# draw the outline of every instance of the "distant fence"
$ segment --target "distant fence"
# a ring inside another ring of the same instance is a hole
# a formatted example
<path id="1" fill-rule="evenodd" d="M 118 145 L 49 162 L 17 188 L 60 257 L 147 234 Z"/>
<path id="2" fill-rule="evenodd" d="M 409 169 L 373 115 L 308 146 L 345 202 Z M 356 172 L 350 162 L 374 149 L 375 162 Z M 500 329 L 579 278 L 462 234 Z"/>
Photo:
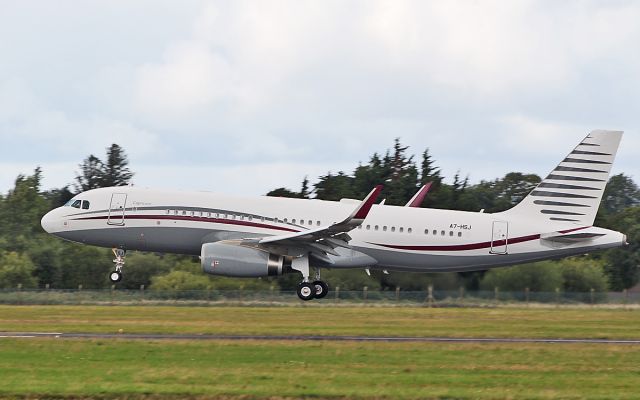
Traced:
<path id="1" fill-rule="evenodd" d="M 0 304 L 31 305 L 80 305 L 126 305 L 130 304 L 143 305 L 216 305 L 228 303 L 273 304 L 301 304 L 294 291 L 266 290 L 181 290 L 165 291 L 147 290 L 142 286 L 139 290 L 126 290 L 113 288 L 100 290 L 68 289 L 0 289 Z M 514 291 L 502 291 L 498 289 L 491 291 L 466 291 L 462 289 L 454 291 L 435 290 L 431 288 L 425 291 L 387 291 L 369 290 L 365 287 L 361 290 L 342 290 L 338 287 L 329 292 L 326 298 L 309 303 L 340 304 L 411 305 L 418 306 L 450 307 L 483 306 L 536 303 L 565 305 L 628 304 L 640 304 L 640 292 L 565 292 L 558 290 L 554 292 Z"/>

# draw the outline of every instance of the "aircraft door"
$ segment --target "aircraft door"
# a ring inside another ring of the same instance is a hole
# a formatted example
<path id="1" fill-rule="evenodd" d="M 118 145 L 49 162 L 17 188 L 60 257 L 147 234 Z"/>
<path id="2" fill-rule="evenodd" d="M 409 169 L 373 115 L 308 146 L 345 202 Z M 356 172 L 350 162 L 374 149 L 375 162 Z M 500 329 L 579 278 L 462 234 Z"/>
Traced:
<path id="1" fill-rule="evenodd" d="M 507 245 L 508 247 L 508 221 L 493 221 L 491 246 L 490 253 L 495 254 L 507 254 L 508 252 Z"/>
<path id="2" fill-rule="evenodd" d="M 126 204 L 127 194 L 121 193 L 113 193 L 112 196 L 109 211 L 108 219 L 107 223 L 110 225 L 124 225 L 125 210 Z"/>

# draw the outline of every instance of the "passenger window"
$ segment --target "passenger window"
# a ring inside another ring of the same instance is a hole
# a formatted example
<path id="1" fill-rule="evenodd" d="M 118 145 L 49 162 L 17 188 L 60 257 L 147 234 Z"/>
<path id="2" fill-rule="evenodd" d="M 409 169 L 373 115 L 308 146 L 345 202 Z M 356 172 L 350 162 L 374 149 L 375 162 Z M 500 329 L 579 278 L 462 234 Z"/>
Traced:
<path id="1" fill-rule="evenodd" d="M 387 232 L 385 231 L 387 231 L 387 226 L 383 226 L 383 231 Z"/>
<path id="2" fill-rule="evenodd" d="M 71 207 L 76 208 L 78 208 L 78 210 L 81 206 L 81 200 L 78 200 L 74 201 L 71 205 Z"/>
<path id="3" fill-rule="evenodd" d="M 391 228 L 391 232 L 395 232 L 396 228 L 392 226 Z"/>
<path id="4" fill-rule="evenodd" d="M 400 233 L 403 233 L 404 229 L 403 227 L 400 227 L 399 230 Z"/>
<path id="5" fill-rule="evenodd" d="M 368 230 L 370 230 L 371 226 L 369 225 L 367 225 L 366 228 Z"/>
<path id="6" fill-rule="evenodd" d="M 453 236 L 454 234 L 453 230 L 452 232 L 451 230 L 449 233 L 450 236 Z"/>
<path id="7" fill-rule="evenodd" d="M 292 224 L 296 224 L 296 219 L 292 219 Z"/>
<path id="8" fill-rule="evenodd" d="M 249 221 L 252 221 L 253 219 L 252 215 L 251 217 L 250 215 L 248 218 Z"/>
<path id="9" fill-rule="evenodd" d="M 183 216 L 186 216 L 187 215 L 187 211 L 185 209 L 182 213 Z"/>
<path id="10" fill-rule="evenodd" d="M 174 215 L 178 215 L 178 210 L 174 210 Z"/>
<path id="11" fill-rule="evenodd" d="M 425 229 L 424 232 L 425 235 L 428 235 L 429 233 L 429 229 Z"/>
<path id="12" fill-rule="evenodd" d="M 378 225 L 375 225 L 374 228 L 375 231 L 378 231 L 379 227 Z"/>
<path id="13" fill-rule="evenodd" d="M 308 223 L 309 226 L 312 226 L 313 225 L 313 221 L 311 220 L 309 220 Z"/>
<path id="14" fill-rule="evenodd" d="M 441 232 L 442 237 L 443 236 L 445 236 L 445 232 L 443 229 Z"/>
<path id="15" fill-rule="evenodd" d="M 407 233 L 412 233 L 412 228 L 408 228 L 407 231 Z"/>
<path id="16" fill-rule="evenodd" d="M 194 211 L 191 211 L 190 214 L 191 217 L 194 217 L 195 214 Z"/>
<path id="17" fill-rule="evenodd" d="M 90 202 L 88 201 L 83 201 L 82 204 L 82 209 L 88 210 L 90 206 Z"/>
<path id="18" fill-rule="evenodd" d="M 288 221 L 288 220 L 286 217 L 284 220 L 284 223 L 287 223 Z"/>
<path id="19" fill-rule="evenodd" d="M 462 233 L 460 230 L 458 233 L 458 237 L 462 237 Z"/>
<path id="20" fill-rule="evenodd" d="M 317 221 L 317 226 L 320 226 L 321 225 L 321 221 Z"/>
<path id="21" fill-rule="evenodd" d="M 433 235 L 437 235 L 437 230 L 434 229 L 432 233 Z"/>
<path id="22" fill-rule="evenodd" d="M 362 229 L 362 225 L 360 225 L 359 224 L 358 229 Z"/>

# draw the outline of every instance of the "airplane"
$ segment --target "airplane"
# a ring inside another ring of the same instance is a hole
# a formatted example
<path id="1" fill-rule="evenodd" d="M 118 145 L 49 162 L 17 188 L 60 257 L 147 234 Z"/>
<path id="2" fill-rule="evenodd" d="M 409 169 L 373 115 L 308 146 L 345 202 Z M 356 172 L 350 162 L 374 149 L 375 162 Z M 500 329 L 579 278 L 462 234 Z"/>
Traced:
<path id="1" fill-rule="evenodd" d="M 113 249 L 115 267 L 109 278 L 114 284 L 122 280 L 126 251 L 142 251 L 200 256 L 202 270 L 208 274 L 237 277 L 266 277 L 298 272 L 303 276 L 296 292 L 301 300 L 321 299 L 327 295 L 328 285 L 321 279 L 320 270 L 324 268 L 362 268 L 368 270 L 426 272 L 458 272 L 479 270 L 581 254 L 625 245 L 627 237 L 622 233 L 593 226 L 598 209 L 622 135 L 621 131 L 596 130 L 590 133 L 518 204 L 507 211 L 490 213 L 421 208 L 417 207 L 428 190 L 423 188 L 405 207 L 375 204 L 383 186 L 377 186 L 361 201 L 350 199 L 335 201 L 268 197 L 244 198 L 205 192 L 185 192 L 124 186 L 94 189 L 78 194 L 65 205 L 48 212 L 40 222 L 46 232 L 70 241 Z"/>

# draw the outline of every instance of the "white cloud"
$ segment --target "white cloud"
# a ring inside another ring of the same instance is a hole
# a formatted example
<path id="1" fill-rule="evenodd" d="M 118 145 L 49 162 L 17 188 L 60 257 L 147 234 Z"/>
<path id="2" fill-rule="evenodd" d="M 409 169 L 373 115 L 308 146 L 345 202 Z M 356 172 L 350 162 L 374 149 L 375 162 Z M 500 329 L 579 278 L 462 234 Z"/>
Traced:
<path id="1" fill-rule="evenodd" d="M 502 124 L 503 128 L 502 134 L 500 138 L 507 147 L 509 151 L 518 154 L 537 154 L 541 156 L 551 156 L 556 155 L 559 162 L 561 157 L 565 155 L 562 151 L 566 153 L 581 141 L 590 131 L 598 128 L 589 128 L 579 124 L 571 124 L 541 120 L 520 114 L 499 118 L 498 122 Z"/>
<path id="2" fill-rule="evenodd" d="M 0 80 L 0 124 L 15 121 L 21 119 L 27 118 L 32 111 L 37 108 L 38 101 L 27 85 L 23 80 L 16 78 L 12 78 L 5 80 Z M 4 131 L 0 131 L 1 136 Z"/>
<path id="3" fill-rule="evenodd" d="M 285 187 L 295 191 L 300 190 L 302 180 L 306 174 L 312 183 L 321 175 L 325 175 L 328 171 L 326 164 L 284 162 L 260 163 L 249 165 L 236 165 L 209 167 L 205 165 L 191 166 L 177 165 L 173 166 L 159 165 L 146 165 L 138 169 L 134 181 L 136 185 L 147 187 L 161 187 L 188 190 L 202 190 L 239 195 L 254 195 L 265 194 L 269 191 L 279 187 Z M 337 165 L 335 166 L 349 170 L 354 166 L 350 165 Z"/>
<path id="4" fill-rule="evenodd" d="M 639 172 L 635 153 L 640 94 L 640 52 L 640 4 L 632 2 L 445 1 L 251 1 L 211 2 L 111 4 L 107 2 L 88 5 L 32 9 L 15 3 L 16 13 L 0 13 L 0 31 L 13 38 L 0 44 L 7 62 L 0 63 L 0 156 L 6 163 L 45 164 L 70 162 L 73 167 L 91 152 L 100 156 L 113 141 L 124 146 L 140 179 L 165 185 L 199 187 L 208 177 L 196 171 L 219 171 L 230 192 L 268 186 L 298 185 L 301 177 L 345 169 L 349 172 L 374 152 L 384 152 L 398 136 L 418 155 L 428 146 L 448 178 L 457 171 L 472 172 L 472 180 L 492 179 L 512 169 L 544 173 L 590 129 L 609 128 L 628 130 L 618 162 L 628 173 Z M 66 182 L 73 178 L 73 171 L 66 171 Z M 272 172 L 265 178 L 259 169 Z"/>
<path id="5" fill-rule="evenodd" d="M 573 83 L 582 64 L 607 57 L 614 51 L 628 52 L 637 43 L 639 31 L 637 21 L 640 16 L 640 7 L 637 3 L 619 4 L 600 4 L 597 8 L 587 4 L 545 3 L 533 1 L 485 1 L 481 2 L 463 1 L 434 2 L 408 1 L 394 2 L 378 1 L 364 23 L 365 29 L 384 46 L 382 62 L 437 84 L 464 92 L 468 95 L 497 96 L 524 90 L 546 90 Z"/>
<path id="6" fill-rule="evenodd" d="M 159 115 L 167 114 L 181 116 L 188 115 L 210 105 L 215 101 L 233 95 L 233 72 L 227 60 L 216 54 L 212 53 L 206 44 L 191 41 L 173 44 L 166 50 L 163 64 L 146 64 L 138 68 L 134 102 L 138 109 L 144 112 Z"/>

